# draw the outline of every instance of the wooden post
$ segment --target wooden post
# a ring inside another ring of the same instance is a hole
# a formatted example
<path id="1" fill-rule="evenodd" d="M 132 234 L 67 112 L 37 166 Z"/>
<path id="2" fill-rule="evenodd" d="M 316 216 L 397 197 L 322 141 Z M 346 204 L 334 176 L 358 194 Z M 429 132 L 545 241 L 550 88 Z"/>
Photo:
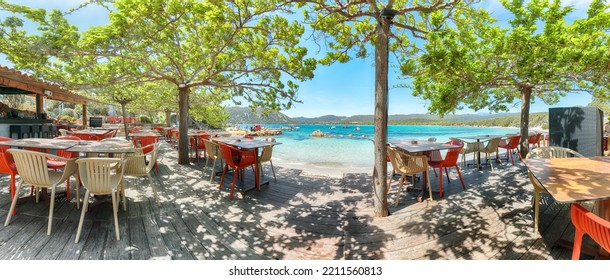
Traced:
<path id="1" fill-rule="evenodd" d="M 166 126 L 166 127 L 170 127 L 172 126 L 171 121 L 171 111 L 169 110 L 165 110 Z"/>
<path id="2" fill-rule="evenodd" d="M 189 149 L 188 136 L 188 120 L 189 94 L 190 88 L 183 86 L 179 88 L 179 129 L 178 152 L 178 163 L 182 165 L 186 165 L 190 164 L 189 154 L 188 147 Z"/>
<path id="3" fill-rule="evenodd" d="M 387 162 L 386 160 L 387 146 L 388 98 L 388 53 L 389 35 L 392 18 L 387 16 L 380 16 L 379 20 L 377 41 L 375 48 L 375 93 L 374 146 L 375 150 L 374 169 L 373 175 L 374 183 L 373 191 L 374 213 L 375 217 L 384 217 L 389 215 L 387 200 Z"/>
<path id="4" fill-rule="evenodd" d="M 44 98 L 42 95 L 38 94 L 36 94 L 36 117 L 40 119 L 42 119 L 42 114 L 44 111 Z"/>
<path id="5" fill-rule="evenodd" d="M 82 108 L 82 119 L 83 127 L 86 128 L 88 127 L 87 116 L 87 104 L 85 103 L 83 103 Z"/>
<path id="6" fill-rule="evenodd" d="M 522 102 L 520 120 L 521 125 L 520 129 L 521 139 L 519 147 L 519 151 L 521 156 L 521 158 L 525 158 L 528 152 L 529 145 L 528 143 L 529 123 L 530 101 L 531 101 L 532 87 L 529 83 L 526 85 L 520 86 L 520 91 L 522 96 Z"/>

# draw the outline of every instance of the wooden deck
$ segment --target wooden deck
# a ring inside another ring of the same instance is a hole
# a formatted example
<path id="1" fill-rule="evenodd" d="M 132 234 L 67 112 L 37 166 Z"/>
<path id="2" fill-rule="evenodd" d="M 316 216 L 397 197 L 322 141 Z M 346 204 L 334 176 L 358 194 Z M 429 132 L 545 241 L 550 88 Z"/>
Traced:
<path id="1" fill-rule="evenodd" d="M 272 181 L 259 192 L 252 191 L 229 200 L 230 180 L 226 180 L 222 189 L 218 190 L 218 176 L 211 185 L 208 177 L 202 175 L 202 163 L 185 166 L 176 165 L 176 153 L 165 144 L 160 152 L 159 173 L 154 176 L 161 199 L 161 207 L 156 207 L 146 178 L 127 178 L 127 211 L 119 210 L 120 241 L 115 239 L 110 205 L 100 205 L 87 214 L 79 244 L 74 242 L 80 212 L 74 203 L 62 198 L 56 200 L 52 235 L 46 236 L 48 202 L 18 204 L 16 215 L 8 226 L 0 225 L 0 260 L 25 259 L 94 259 L 263 259 L 508 259 L 512 260 L 569 259 L 572 251 L 551 246 L 559 238 L 573 240 L 573 230 L 569 216 L 569 205 L 557 204 L 544 194 L 541 208 L 540 233 L 534 233 L 531 200 L 533 192 L 523 165 L 501 164 L 495 172 L 464 167 L 463 174 L 468 190 L 462 189 L 454 171 L 450 173 L 452 182 L 444 185 L 445 199 L 430 202 L 416 203 L 416 193 L 403 194 L 399 207 L 392 206 L 397 189 L 394 183 L 390 192 L 391 216 L 384 218 L 372 218 L 371 176 L 366 174 L 345 174 L 342 179 L 302 175 L 300 170 L 276 167 L 277 183 Z M 8 178 L 5 174 L 0 180 L 0 222 L 4 223 L 9 206 L 8 193 Z M 252 185 L 252 173 L 248 169 L 244 185 Z M 438 181 L 432 173 L 433 189 Z"/>

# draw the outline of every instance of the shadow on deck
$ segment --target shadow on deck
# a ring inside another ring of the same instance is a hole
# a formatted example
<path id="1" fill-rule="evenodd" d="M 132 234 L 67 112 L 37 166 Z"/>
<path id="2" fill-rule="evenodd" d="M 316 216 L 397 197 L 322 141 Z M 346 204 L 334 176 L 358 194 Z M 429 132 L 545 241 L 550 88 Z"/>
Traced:
<path id="1" fill-rule="evenodd" d="M 559 204 L 544 196 L 541 208 L 540 233 L 534 233 L 531 203 L 533 191 L 523 165 L 502 163 L 495 172 L 465 168 L 463 172 L 467 190 L 463 191 L 454 171 L 450 174 L 453 181 L 444 184 L 445 197 L 440 201 L 435 193 L 435 202 L 417 203 L 415 192 L 402 196 L 400 204 L 395 208 L 396 183 L 390 190 L 389 198 L 391 217 L 373 218 L 370 174 L 345 174 L 343 178 L 333 178 L 301 175 L 299 170 L 276 167 L 278 181 L 262 187 L 261 191 L 252 191 L 229 200 L 230 180 L 226 180 L 222 189 L 218 189 L 218 175 L 210 185 L 209 173 L 202 175 L 203 162 L 186 166 L 177 165 L 176 152 L 164 145 L 160 154 L 159 173 L 154 176 L 161 200 L 161 207 L 155 206 L 147 180 L 143 178 L 127 178 L 127 211 L 119 210 L 120 241 L 114 238 L 111 205 L 102 205 L 91 210 L 86 216 L 80 243 L 74 243 L 80 213 L 75 204 L 62 197 L 56 200 L 52 235 L 46 236 L 48 204 L 31 202 L 18 205 L 18 213 L 7 227 L 0 225 L 0 259 L 250 259 L 547 259 L 569 259 L 572 251 L 550 246 L 559 238 L 573 240 L 573 230 L 569 216 L 569 205 Z M 2 176 L 0 199 L 0 222 L 5 220 L 9 206 L 8 176 Z M 244 183 L 237 184 L 249 186 L 253 184 L 252 172 L 247 169 Z M 437 178 L 432 174 L 433 188 L 437 185 Z"/>

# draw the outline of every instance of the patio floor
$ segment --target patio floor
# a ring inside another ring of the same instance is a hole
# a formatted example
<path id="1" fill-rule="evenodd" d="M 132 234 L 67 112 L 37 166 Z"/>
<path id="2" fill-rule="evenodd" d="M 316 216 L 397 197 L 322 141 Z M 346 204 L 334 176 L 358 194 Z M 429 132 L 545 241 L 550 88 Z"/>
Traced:
<path id="1" fill-rule="evenodd" d="M 417 203 L 415 191 L 402 196 L 401 203 L 395 208 L 396 182 L 392 186 L 389 196 L 391 216 L 374 219 L 371 195 L 371 176 L 366 174 L 347 174 L 340 178 L 305 175 L 299 170 L 276 167 L 277 183 L 272 181 L 259 192 L 252 191 L 229 200 L 230 174 L 222 189 L 218 190 L 219 175 L 209 184 L 209 175 L 202 176 L 203 162 L 186 166 L 177 165 L 177 153 L 166 145 L 162 145 L 159 162 L 160 173 L 154 175 L 161 200 L 161 207 L 155 206 L 147 178 L 127 178 L 127 211 L 119 210 L 120 241 L 115 238 L 110 205 L 99 205 L 87 214 L 79 243 L 74 243 L 80 212 L 75 203 L 62 198 L 56 200 L 52 234 L 46 235 L 48 202 L 18 204 L 16 215 L 8 226 L 0 225 L 0 259 L 68 259 L 137 259 L 405 259 L 475 259 L 508 260 L 569 259 L 572 251 L 551 246 L 558 238 L 572 240 L 574 231 L 569 218 L 569 205 L 556 203 L 543 193 L 540 220 L 540 233 L 534 233 L 531 200 L 533 192 L 523 164 L 501 163 L 494 172 L 465 167 L 462 173 L 468 190 L 463 191 L 454 171 L 450 171 L 451 183 L 444 183 L 445 197 L 440 201 L 436 193 L 434 202 Z M 9 207 L 8 176 L 0 176 L 0 221 L 4 222 Z M 252 171 L 246 170 L 245 186 L 252 185 Z M 431 173 L 433 188 L 437 186 L 437 178 Z M 271 174 L 266 164 L 264 174 Z"/>

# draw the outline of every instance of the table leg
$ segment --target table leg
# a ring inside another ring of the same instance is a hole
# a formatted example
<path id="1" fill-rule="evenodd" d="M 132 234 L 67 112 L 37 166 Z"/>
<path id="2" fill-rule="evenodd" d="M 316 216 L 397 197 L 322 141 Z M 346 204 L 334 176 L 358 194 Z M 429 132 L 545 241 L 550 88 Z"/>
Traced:
<path id="1" fill-rule="evenodd" d="M 481 164 L 480 151 L 480 141 L 481 140 L 477 139 L 477 147 L 476 145 L 477 151 L 477 166 L 480 171 L 482 168 Z"/>

